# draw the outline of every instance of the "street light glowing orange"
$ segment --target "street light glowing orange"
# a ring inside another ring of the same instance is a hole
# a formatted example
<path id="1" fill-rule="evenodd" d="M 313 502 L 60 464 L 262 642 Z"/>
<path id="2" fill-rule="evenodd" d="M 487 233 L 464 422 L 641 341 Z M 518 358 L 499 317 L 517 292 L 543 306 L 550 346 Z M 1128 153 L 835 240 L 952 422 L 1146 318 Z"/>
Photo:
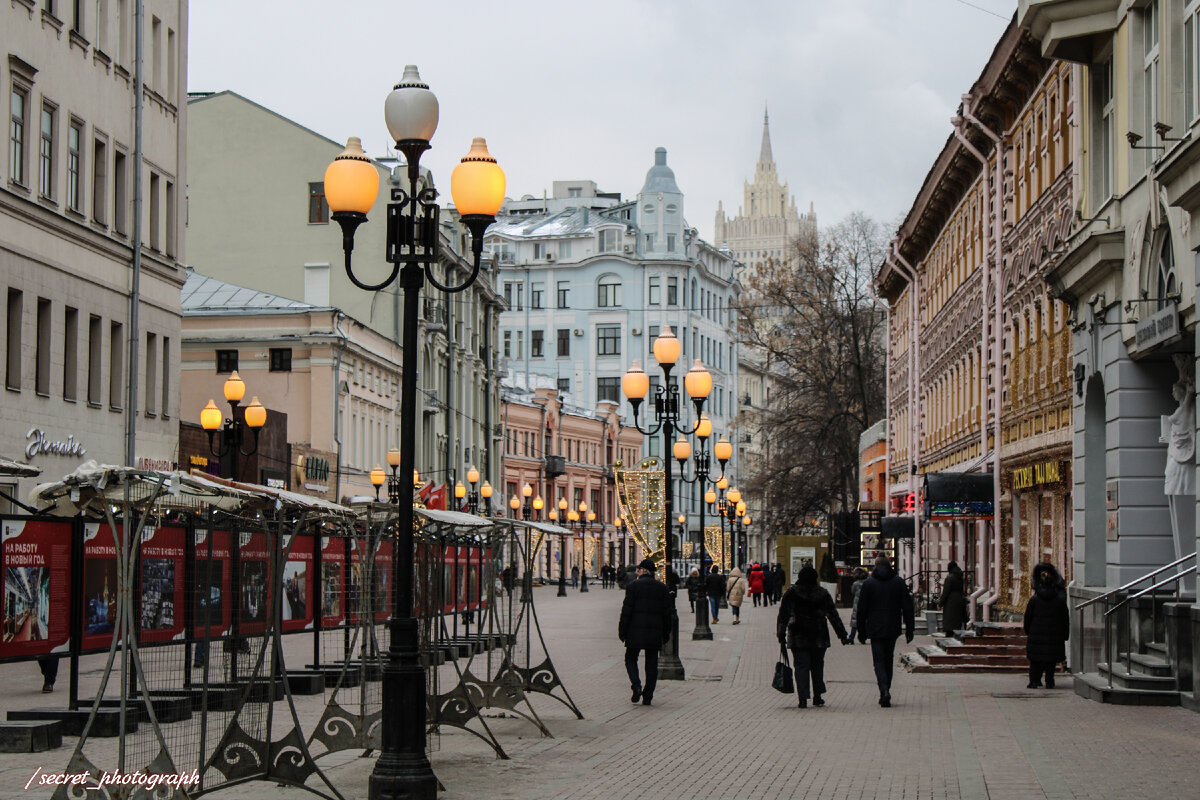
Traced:
<path id="1" fill-rule="evenodd" d="M 223 391 L 226 401 L 234 404 L 239 403 L 243 399 L 245 392 L 245 384 L 235 369 L 223 385 Z"/>
<path id="2" fill-rule="evenodd" d="M 685 376 L 685 388 L 689 396 L 694 400 L 706 398 L 711 392 L 713 384 L 712 376 L 703 365 L 699 359 L 695 359 L 693 365 Z"/>
<path id="3" fill-rule="evenodd" d="M 656 361 L 661 365 L 667 366 L 675 364 L 680 356 L 682 344 L 673 332 L 670 326 L 665 326 L 653 344 L 653 351 Z"/>
<path id="4" fill-rule="evenodd" d="M 488 151 L 484 137 L 475 137 L 469 151 L 451 173 L 451 192 L 457 212 L 464 216 L 472 215 L 495 216 L 504 200 L 506 183 L 503 171 Z"/>
<path id="5" fill-rule="evenodd" d="M 325 200 L 331 212 L 349 211 L 365 215 L 372 209 L 378 194 L 380 182 L 379 172 L 362 150 L 360 137 L 350 137 L 345 148 L 327 167 L 324 177 Z"/>
<path id="6" fill-rule="evenodd" d="M 644 399 L 649 388 L 649 376 L 642 370 L 640 360 L 634 360 L 630 368 L 622 377 L 622 390 L 629 400 L 640 400 Z"/>
<path id="7" fill-rule="evenodd" d="M 672 450 L 675 459 L 681 463 L 687 460 L 691 454 L 691 445 L 686 439 L 680 436 L 674 444 Z"/>

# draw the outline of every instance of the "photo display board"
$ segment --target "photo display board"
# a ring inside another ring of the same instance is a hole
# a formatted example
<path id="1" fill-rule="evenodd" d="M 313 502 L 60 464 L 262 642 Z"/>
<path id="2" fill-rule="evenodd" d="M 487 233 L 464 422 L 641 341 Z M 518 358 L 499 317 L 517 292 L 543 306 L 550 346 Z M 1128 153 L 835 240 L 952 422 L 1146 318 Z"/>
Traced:
<path id="1" fill-rule="evenodd" d="M 232 614 L 231 599 L 232 562 L 231 551 L 231 534 L 227 531 L 216 531 L 211 534 L 204 530 L 196 530 L 195 535 L 195 573 L 194 584 L 196 595 L 194 636 L 199 639 L 212 638 L 224 635 L 231 627 Z"/>
<path id="2" fill-rule="evenodd" d="M 143 529 L 140 557 L 141 588 L 140 611 L 141 641 L 154 642 L 182 638 L 184 630 L 185 584 L 185 554 L 186 530 L 178 527 L 165 527 L 153 528 L 148 526 Z"/>
<path id="3" fill-rule="evenodd" d="M 270 568 L 266 533 L 239 532 L 239 563 L 240 576 L 239 609 L 240 635 L 260 634 L 266 630 L 269 617 Z"/>
<path id="4" fill-rule="evenodd" d="M 106 523 L 84 523 L 83 594 L 83 630 L 81 642 L 83 651 L 107 650 L 111 644 L 117 621 L 118 605 L 118 567 L 116 541 L 113 530 Z"/>
<path id="5" fill-rule="evenodd" d="M 345 621 L 346 609 L 345 587 L 346 583 L 346 538 L 321 537 L 321 617 L 323 626 L 339 626 Z"/>
<path id="6" fill-rule="evenodd" d="M 71 550 L 72 523 L 4 518 L 0 522 L 0 558 L 4 579 L 3 594 L 0 598 L 0 619 L 3 623 L 0 639 L 0 659 L 40 655 L 69 649 Z"/>
<path id="7" fill-rule="evenodd" d="M 283 567 L 281 595 L 281 624 L 283 632 L 312 628 L 314 613 L 314 539 L 310 536 L 299 537 L 284 537 L 283 551 L 287 554 Z"/>

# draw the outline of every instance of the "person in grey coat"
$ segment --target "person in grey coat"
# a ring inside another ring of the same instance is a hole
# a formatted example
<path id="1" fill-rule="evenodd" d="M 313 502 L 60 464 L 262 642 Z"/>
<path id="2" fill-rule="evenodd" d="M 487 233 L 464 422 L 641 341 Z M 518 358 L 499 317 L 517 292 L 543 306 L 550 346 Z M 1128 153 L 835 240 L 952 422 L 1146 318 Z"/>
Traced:
<path id="1" fill-rule="evenodd" d="M 852 604 L 852 608 L 850 620 L 850 629 L 847 644 L 853 644 L 857 633 L 857 617 L 859 597 L 864 583 L 868 576 L 867 571 L 860 566 L 855 568 L 852 574 L 854 581 L 851 586 Z"/>

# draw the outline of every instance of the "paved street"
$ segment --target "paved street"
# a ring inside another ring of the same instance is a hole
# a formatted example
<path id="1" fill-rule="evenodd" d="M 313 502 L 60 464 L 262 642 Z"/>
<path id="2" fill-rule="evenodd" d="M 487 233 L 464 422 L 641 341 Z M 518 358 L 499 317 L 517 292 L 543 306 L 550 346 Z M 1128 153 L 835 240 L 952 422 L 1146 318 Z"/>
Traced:
<path id="1" fill-rule="evenodd" d="M 440 797 L 497 800 L 524 798 L 806 798 L 1091 798 L 1196 798 L 1192 765 L 1200 740 L 1200 715 L 1178 709 L 1104 706 L 1075 697 L 1066 678 L 1055 691 L 1024 689 L 1024 676 L 911 675 L 898 670 L 891 710 L 878 709 L 868 647 L 835 645 L 828 656 L 828 707 L 803 709 L 768 687 L 776 655 L 773 609 L 746 607 L 739 627 L 723 614 L 712 642 L 691 642 L 691 618 L 684 616 L 683 657 L 688 680 L 660 683 L 653 708 L 630 704 L 621 646 L 614 636 L 621 593 L 599 589 L 558 599 L 551 587 L 537 589 L 538 612 L 559 673 L 586 718 L 578 721 L 561 703 L 538 695 L 532 701 L 555 738 L 541 738 L 530 724 L 489 711 L 489 723 L 512 759 L 499 761 L 477 737 L 447 728 L 431 760 L 447 790 Z M 75 740 L 69 737 L 52 755 L 5 757 L 0 768 L 1 797 L 32 797 L 18 789 L 33 763 L 61 769 Z M 373 760 L 342 752 L 321 760 L 332 780 L 348 798 L 363 798 Z M 29 705 L 36 691 L 33 665 L 9 665 L 18 688 L 4 706 Z M 229 789 L 213 796 L 242 799 L 262 797 L 267 786 L 260 783 Z M 271 797 L 312 797 L 304 791 L 269 787 Z"/>

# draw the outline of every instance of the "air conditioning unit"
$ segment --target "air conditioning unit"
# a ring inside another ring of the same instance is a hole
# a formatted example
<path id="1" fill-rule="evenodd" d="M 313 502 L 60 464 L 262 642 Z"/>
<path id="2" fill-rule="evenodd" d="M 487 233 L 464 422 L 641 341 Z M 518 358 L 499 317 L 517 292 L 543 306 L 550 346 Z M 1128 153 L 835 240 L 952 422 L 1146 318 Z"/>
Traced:
<path id="1" fill-rule="evenodd" d="M 642 332 L 641 328 L 631 328 L 630 333 L 634 336 L 641 336 Z"/>
<path id="2" fill-rule="evenodd" d="M 633 252 L 633 244 L 625 244 L 623 247 L 623 251 L 628 254 Z"/>
<path id="3" fill-rule="evenodd" d="M 584 330 L 582 329 L 574 329 L 573 332 L 574 336 L 578 337 L 582 337 L 584 334 Z"/>
<path id="4" fill-rule="evenodd" d="M 545 260 L 548 262 L 553 262 L 555 259 L 555 254 L 551 252 L 547 252 L 545 255 Z"/>

